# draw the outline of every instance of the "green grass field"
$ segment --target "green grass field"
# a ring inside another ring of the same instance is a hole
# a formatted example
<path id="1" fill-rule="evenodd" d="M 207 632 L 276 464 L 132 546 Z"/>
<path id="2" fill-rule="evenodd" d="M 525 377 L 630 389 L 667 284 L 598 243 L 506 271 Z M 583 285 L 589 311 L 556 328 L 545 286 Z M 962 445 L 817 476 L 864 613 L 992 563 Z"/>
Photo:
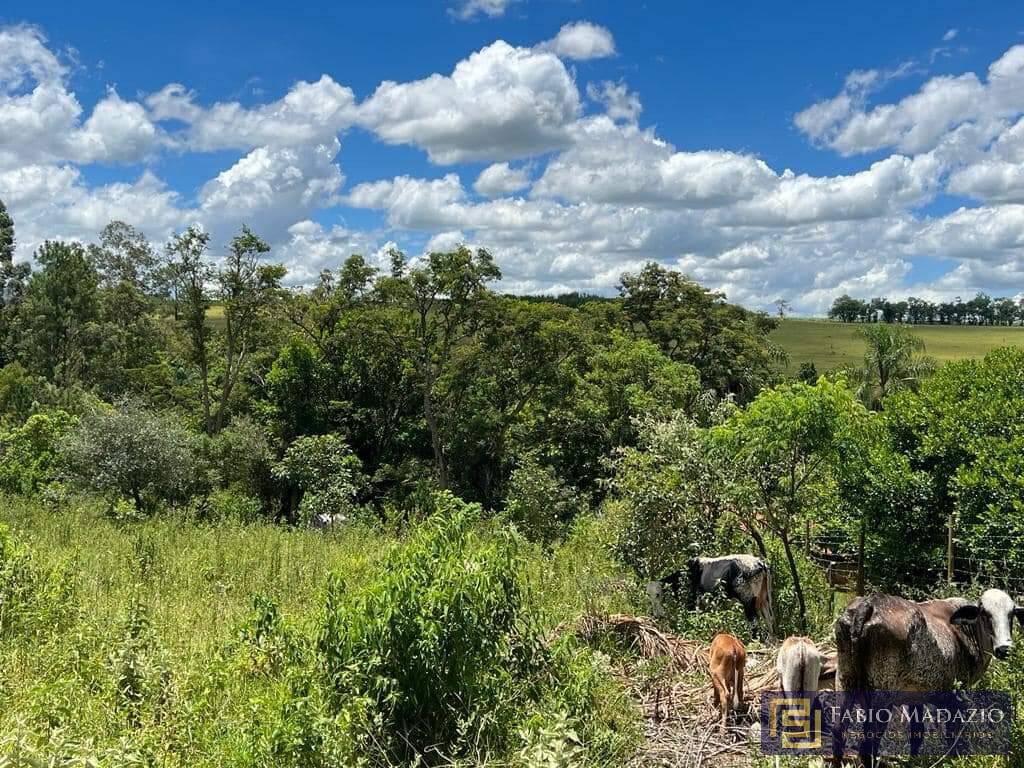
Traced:
<path id="1" fill-rule="evenodd" d="M 771 337 L 789 354 L 788 372 L 796 372 L 802 362 L 812 361 L 821 373 L 836 368 L 858 363 L 863 359 L 864 344 L 855 334 L 858 326 L 825 320 L 785 319 Z M 908 327 L 926 343 L 926 354 L 940 361 L 982 357 L 993 348 L 1010 345 L 1024 345 L 1024 327 L 989 327 L 924 325 Z"/>

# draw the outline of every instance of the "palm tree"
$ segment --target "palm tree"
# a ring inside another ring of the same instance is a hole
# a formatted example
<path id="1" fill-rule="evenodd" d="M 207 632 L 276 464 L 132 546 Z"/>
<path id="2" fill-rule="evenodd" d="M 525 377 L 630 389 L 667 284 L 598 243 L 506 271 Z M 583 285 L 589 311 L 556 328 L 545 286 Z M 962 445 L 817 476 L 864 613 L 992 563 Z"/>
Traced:
<path id="1" fill-rule="evenodd" d="M 877 323 L 865 325 L 855 333 L 866 342 L 866 349 L 863 366 L 852 371 L 852 378 L 858 389 L 858 394 L 866 406 L 874 410 L 881 410 L 883 400 L 890 393 L 903 389 L 914 389 L 920 380 L 933 372 L 936 366 L 934 359 L 920 355 L 926 350 L 923 340 L 898 325 Z"/>

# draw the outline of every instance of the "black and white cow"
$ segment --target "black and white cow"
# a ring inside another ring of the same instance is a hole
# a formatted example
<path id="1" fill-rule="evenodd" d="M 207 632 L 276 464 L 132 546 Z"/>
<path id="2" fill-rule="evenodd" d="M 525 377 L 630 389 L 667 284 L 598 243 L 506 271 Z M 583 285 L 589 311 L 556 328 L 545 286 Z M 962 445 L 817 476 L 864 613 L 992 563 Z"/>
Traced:
<path id="1" fill-rule="evenodd" d="M 647 584 L 647 592 L 652 604 L 652 611 L 655 616 L 665 615 L 662 599 L 667 588 L 677 599 L 686 585 L 687 589 L 687 605 L 691 610 L 696 608 L 700 595 L 713 592 L 722 586 L 727 596 L 740 602 L 744 609 L 746 618 L 753 624 L 758 618 L 762 621 L 769 636 L 773 633 L 773 618 L 771 598 L 771 577 L 769 565 L 763 560 L 752 555 L 738 554 L 710 558 L 704 557 L 694 557 L 687 564 L 686 570 L 676 571 Z"/>

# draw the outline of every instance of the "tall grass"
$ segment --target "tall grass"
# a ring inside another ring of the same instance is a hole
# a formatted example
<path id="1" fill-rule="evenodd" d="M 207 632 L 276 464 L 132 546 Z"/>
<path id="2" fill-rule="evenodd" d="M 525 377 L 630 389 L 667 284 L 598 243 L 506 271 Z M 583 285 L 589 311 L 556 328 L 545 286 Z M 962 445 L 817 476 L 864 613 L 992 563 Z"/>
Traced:
<path id="1" fill-rule="evenodd" d="M 203 524 L 182 513 L 122 524 L 106 516 L 106 506 L 85 500 L 50 505 L 9 496 L 0 503 L 0 525 L 6 526 L 0 558 L 0 764 L 213 766 L 386 764 L 397 748 L 348 752 L 341 740 L 378 742 L 387 729 L 392 695 L 405 697 L 405 670 L 422 663 L 425 676 L 442 660 L 419 659 L 416 649 L 446 649 L 432 639 L 437 623 L 458 619 L 500 649 L 511 643 L 547 643 L 553 628 L 595 605 L 629 607 L 625 578 L 584 525 L 553 554 L 532 548 L 495 523 L 467 523 L 401 535 L 355 526 L 326 533 L 258 523 Z M 471 743 L 462 735 L 460 680 L 447 680 L 455 689 L 438 700 L 453 708 L 444 731 L 454 751 L 436 750 L 436 760 L 522 765 L 612 764 L 625 756 L 635 737 L 635 712 L 603 661 L 567 638 L 551 646 L 531 645 L 533 683 L 516 678 L 522 670 L 493 666 L 487 684 L 495 701 L 506 700 L 506 723 L 490 723 L 480 704 L 466 703 L 481 736 Z M 397 640 L 396 625 L 405 633 L 388 654 L 412 654 L 397 667 L 382 666 L 375 654 Z M 504 628 L 488 624 L 494 600 L 512 610 Z M 496 579 L 515 578 L 518 586 L 500 595 L 485 592 Z M 481 582 L 458 574 L 462 568 L 486 568 Z M 398 593 L 411 578 L 417 599 Z M 396 610 L 409 618 L 393 625 L 387 615 Z M 435 574 L 432 547 L 445 562 Z M 346 703 L 358 699 L 364 708 L 353 711 Z M 501 558 L 488 560 L 490 551 L 507 551 Z"/>

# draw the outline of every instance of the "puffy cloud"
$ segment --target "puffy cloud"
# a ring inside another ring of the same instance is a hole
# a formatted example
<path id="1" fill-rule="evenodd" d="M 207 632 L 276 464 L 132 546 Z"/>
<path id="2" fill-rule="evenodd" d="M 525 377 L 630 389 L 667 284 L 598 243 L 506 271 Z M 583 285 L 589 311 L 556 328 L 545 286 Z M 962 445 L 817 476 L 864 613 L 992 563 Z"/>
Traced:
<path id="1" fill-rule="evenodd" d="M 776 176 L 764 162 L 751 156 L 724 151 L 679 152 L 666 142 L 657 138 L 651 130 L 641 130 L 631 125 L 617 125 L 607 117 L 601 116 L 582 121 L 574 129 L 574 144 L 570 149 L 551 160 L 531 193 L 536 197 L 558 197 L 566 200 L 699 208 L 719 206 L 750 198 L 773 187 Z"/>
<path id="2" fill-rule="evenodd" d="M 1003 261 L 1013 256 L 1019 259 L 1024 255 L 1024 205 L 1011 204 L 973 208 L 962 208 L 941 218 L 924 223 L 913 241 L 915 250 L 940 256 L 994 262 Z"/>
<path id="3" fill-rule="evenodd" d="M 600 83 L 589 83 L 587 87 L 588 98 L 603 105 L 608 116 L 613 120 L 622 120 L 632 123 L 636 123 L 642 110 L 641 102 L 638 94 L 630 91 L 624 82 L 604 81 Z"/>
<path id="4" fill-rule="evenodd" d="M 490 197 L 511 194 L 527 188 L 530 184 L 530 178 L 525 168 L 512 169 L 507 162 L 491 164 L 481 172 L 474 185 L 475 192 Z"/>
<path id="5" fill-rule="evenodd" d="M 410 83 L 383 82 L 359 108 L 359 122 L 390 144 L 413 144 L 426 150 L 432 162 L 444 164 L 476 160 L 505 160 L 539 153 L 568 144 L 568 129 L 580 113 L 580 100 L 573 78 L 555 55 L 511 46 L 499 40 L 458 63 L 449 77 L 438 74 Z"/>
<path id="6" fill-rule="evenodd" d="M 84 125 L 80 121 L 83 110 L 75 95 L 67 89 L 67 69 L 46 46 L 46 40 L 37 29 L 23 25 L 0 29 L 0 167 L 16 167 L 22 164 L 72 162 L 82 163 L 105 162 L 133 162 L 141 159 L 154 150 L 163 139 L 140 104 L 123 101 L 113 89 L 96 106 Z"/>
<path id="7" fill-rule="evenodd" d="M 0 28 L 0 89 L 6 92 L 23 90 L 30 82 L 43 83 L 50 83 L 62 81 L 67 69 L 46 46 L 46 38 L 38 28 L 23 24 Z"/>
<path id="8" fill-rule="evenodd" d="M 958 28 L 951 28 L 945 32 L 942 38 L 942 41 L 949 42 L 956 38 L 958 34 Z"/>
<path id="9" fill-rule="evenodd" d="M 344 182 L 344 177 L 334 160 L 341 146 L 336 138 L 327 143 L 313 146 L 283 147 L 260 147 L 253 150 L 205 184 L 199 194 L 200 212 L 215 232 L 232 230 L 242 222 L 252 223 L 263 236 L 276 240 L 295 219 L 304 218 L 312 211 L 338 201 L 337 195 Z"/>
<path id="10" fill-rule="evenodd" d="M 613 36 L 607 28 L 585 21 L 579 21 L 565 24 L 554 38 L 539 44 L 538 49 L 550 51 L 562 58 L 574 60 L 588 60 L 613 56 L 616 52 Z"/>
<path id="11" fill-rule="evenodd" d="M 170 84 L 146 98 L 146 103 L 156 121 L 176 120 L 188 124 L 184 135 L 175 137 L 187 148 L 202 151 L 229 149 L 247 149 L 264 145 L 291 146 L 329 141 L 354 122 L 356 114 L 355 98 L 352 89 L 340 85 L 325 74 L 315 82 L 300 81 L 280 100 L 249 109 L 236 102 L 217 103 L 207 108 L 195 104 L 195 95 L 180 84 Z"/>
<path id="12" fill-rule="evenodd" d="M 45 239 L 91 240 L 111 219 L 120 219 L 139 227 L 155 240 L 165 239 L 175 228 L 183 227 L 191 220 L 189 212 L 181 208 L 178 195 L 148 171 L 131 183 L 120 182 L 91 188 L 86 185 L 79 170 L 68 166 L 26 165 L 19 168 L 0 172 L 0 199 L 4 200 L 15 219 L 19 259 L 27 259 Z"/>
<path id="13" fill-rule="evenodd" d="M 387 267 L 386 250 L 389 243 L 383 246 L 375 233 L 349 229 L 340 225 L 326 226 L 306 218 L 291 225 L 283 242 L 274 252 L 274 256 L 285 264 L 288 271 L 287 280 L 292 285 L 313 285 L 324 269 L 336 270 L 351 254 L 360 254 L 371 264 L 381 268 Z"/>
<path id="14" fill-rule="evenodd" d="M 877 76 L 866 87 L 861 79 L 847 80 L 842 92 L 834 98 L 814 104 L 794 117 L 797 127 L 815 141 L 849 155 L 892 147 L 902 152 L 914 154 L 932 150 L 948 132 L 965 123 L 991 123 L 1024 113 L 1024 45 L 1010 48 L 990 66 L 984 83 L 973 73 L 931 78 L 917 91 L 894 103 L 882 104 L 867 110 L 865 104 L 867 92 L 877 83 Z"/>
<path id="15" fill-rule="evenodd" d="M 796 175 L 787 171 L 771 191 L 740 203 L 722 213 L 721 221 L 771 227 L 789 226 L 820 221 L 839 221 L 880 217 L 905 208 L 921 205 L 937 192 L 942 166 L 933 155 L 922 155 L 912 159 L 896 155 L 873 164 L 866 170 L 847 176 L 815 177 L 804 174 Z"/>
<path id="16" fill-rule="evenodd" d="M 1024 202 L 1024 117 L 1001 133 L 984 154 L 973 157 L 967 165 L 951 174 L 947 187 L 950 192 L 993 202 Z"/>
<path id="17" fill-rule="evenodd" d="M 457 6 L 449 9 L 449 13 L 460 20 L 469 20 L 481 15 L 493 18 L 502 16 L 516 0 L 463 0 Z"/>

